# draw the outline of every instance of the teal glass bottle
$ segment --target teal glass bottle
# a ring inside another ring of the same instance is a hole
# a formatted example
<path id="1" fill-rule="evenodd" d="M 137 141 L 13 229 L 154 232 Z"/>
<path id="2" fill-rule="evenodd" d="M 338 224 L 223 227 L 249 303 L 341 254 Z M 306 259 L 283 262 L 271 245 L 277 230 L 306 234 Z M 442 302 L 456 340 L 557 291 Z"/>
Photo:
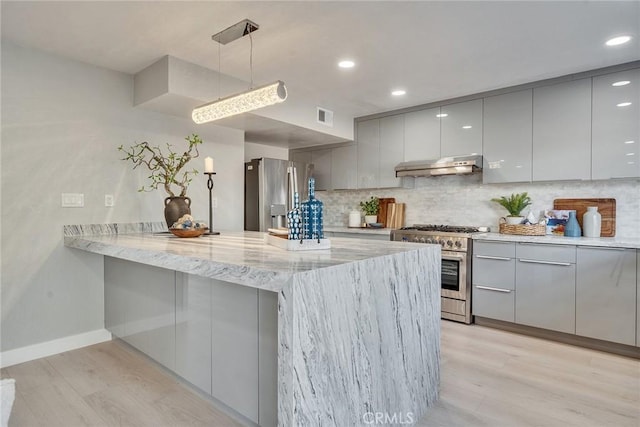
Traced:
<path id="1" fill-rule="evenodd" d="M 564 236 L 569 237 L 581 237 L 581 228 L 577 220 L 575 211 L 569 211 L 569 217 L 565 226 L 564 232 Z"/>
<path id="2" fill-rule="evenodd" d="M 303 239 L 323 239 L 323 203 L 319 200 L 315 198 L 315 180 L 312 176 L 308 182 L 308 187 L 309 199 L 302 203 L 301 207 L 302 211 L 303 233 Z"/>

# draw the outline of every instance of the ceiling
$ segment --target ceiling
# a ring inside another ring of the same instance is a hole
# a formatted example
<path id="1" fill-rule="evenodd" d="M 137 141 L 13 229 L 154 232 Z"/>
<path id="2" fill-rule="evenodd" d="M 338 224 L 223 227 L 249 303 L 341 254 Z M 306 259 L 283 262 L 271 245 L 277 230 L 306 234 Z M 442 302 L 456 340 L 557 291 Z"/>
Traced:
<path id="1" fill-rule="evenodd" d="M 284 1 L 197 1 L 105 1 L 39 2 L 2 0 L 2 37 L 17 43 L 133 75 L 167 54 L 246 81 L 250 80 L 248 36 L 223 46 L 212 41 L 210 36 L 246 17 L 261 25 L 253 35 L 253 77 L 257 85 L 279 79 L 285 81 L 289 92 L 301 95 L 311 103 L 348 117 L 355 117 L 407 107 L 640 59 L 640 1 L 470 1 Z M 290 144 L 298 133 L 309 143 L 316 132 L 274 121 L 246 119 L 244 123 L 251 137 L 277 146 L 279 138 L 288 138 Z M 633 35 L 631 43 L 611 48 L 604 45 L 606 39 L 621 34 Z M 353 59 L 357 65 L 351 70 L 338 69 L 337 62 L 345 58 Z M 390 91 L 402 87 L 408 94 L 392 98 Z M 320 138 L 321 143 L 336 141 Z"/>

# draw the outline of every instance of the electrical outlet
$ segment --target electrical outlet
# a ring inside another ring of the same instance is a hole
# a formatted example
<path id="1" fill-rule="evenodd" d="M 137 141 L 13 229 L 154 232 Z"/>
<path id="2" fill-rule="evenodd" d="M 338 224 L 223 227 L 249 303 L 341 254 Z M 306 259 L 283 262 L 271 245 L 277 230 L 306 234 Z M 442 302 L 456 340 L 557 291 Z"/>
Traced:
<path id="1" fill-rule="evenodd" d="M 218 205 L 217 198 L 213 197 L 215 198 L 212 198 L 212 204 L 214 209 L 218 207 Z"/>
<path id="2" fill-rule="evenodd" d="M 105 194 L 104 201 L 105 207 L 113 207 L 114 205 L 114 196 L 111 194 Z"/>
<path id="3" fill-rule="evenodd" d="M 84 194 L 80 193 L 61 193 L 61 207 L 75 207 L 80 208 L 84 207 Z"/>

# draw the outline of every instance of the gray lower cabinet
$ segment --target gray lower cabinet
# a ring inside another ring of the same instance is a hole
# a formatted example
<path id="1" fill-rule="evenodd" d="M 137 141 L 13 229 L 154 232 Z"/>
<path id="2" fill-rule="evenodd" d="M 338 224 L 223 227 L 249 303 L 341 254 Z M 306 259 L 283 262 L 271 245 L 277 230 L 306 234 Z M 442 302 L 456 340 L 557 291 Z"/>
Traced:
<path id="1" fill-rule="evenodd" d="M 183 273 L 177 273 L 176 280 L 176 373 L 208 394 L 212 394 L 211 373 L 212 368 L 211 329 L 211 279 Z"/>
<path id="2" fill-rule="evenodd" d="M 515 322 L 515 244 L 499 242 L 474 242 L 472 290 L 472 315 L 510 322 Z"/>
<path id="3" fill-rule="evenodd" d="M 351 238 L 365 239 L 370 240 L 374 240 L 389 241 L 391 237 L 387 234 L 380 234 L 358 233 L 352 232 L 354 233 L 344 232 L 325 232 L 325 237 Z"/>
<path id="4" fill-rule="evenodd" d="M 637 300 L 636 311 L 637 314 L 636 319 L 637 324 L 636 325 L 636 346 L 640 347 L 640 250 L 637 250 L 636 271 L 636 284 L 637 288 L 636 296 Z"/>
<path id="5" fill-rule="evenodd" d="M 582 336 L 630 345 L 636 345 L 636 290 L 637 286 L 636 277 L 636 251 L 632 249 L 602 248 L 593 248 L 577 247 L 576 299 L 576 334 Z"/>
<path id="6" fill-rule="evenodd" d="M 105 327 L 115 335 L 252 421 L 262 426 L 277 426 L 277 413 L 278 293 L 253 288 L 109 257 L 104 258 L 105 293 Z"/>
<path id="7" fill-rule="evenodd" d="M 212 364 L 212 395 L 253 421 L 258 423 L 258 330 L 258 294 L 257 289 L 241 286 L 219 281 L 212 280 Z"/>
<path id="8" fill-rule="evenodd" d="M 173 271 L 105 256 L 105 322 L 107 329 L 120 338 L 171 370 L 175 369 L 175 272 Z"/>
<path id="9" fill-rule="evenodd" d="M 516 323 L 551 330 L 575 334 L 575 311 L 576 247 L 555 245 L 517 243 L 516 248 L 517 263 L 516 268 L 516 284 L 515 315 Z"/>

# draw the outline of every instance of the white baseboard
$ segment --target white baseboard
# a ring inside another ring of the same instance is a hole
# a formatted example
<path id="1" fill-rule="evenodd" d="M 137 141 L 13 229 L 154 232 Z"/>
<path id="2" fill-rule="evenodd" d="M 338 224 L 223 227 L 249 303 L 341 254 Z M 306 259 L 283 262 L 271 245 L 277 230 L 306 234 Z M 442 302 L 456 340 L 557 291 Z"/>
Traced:
<path id="1" fill-rule="evenodd" d="M 0 353 L 0 368 L 6 367 L 49 356 L 91 345 L 112 340 L 111 333 L 105 329 L 100 329 L 84 333 L 66 337 L 50 341 L 6 351 Z"/>

